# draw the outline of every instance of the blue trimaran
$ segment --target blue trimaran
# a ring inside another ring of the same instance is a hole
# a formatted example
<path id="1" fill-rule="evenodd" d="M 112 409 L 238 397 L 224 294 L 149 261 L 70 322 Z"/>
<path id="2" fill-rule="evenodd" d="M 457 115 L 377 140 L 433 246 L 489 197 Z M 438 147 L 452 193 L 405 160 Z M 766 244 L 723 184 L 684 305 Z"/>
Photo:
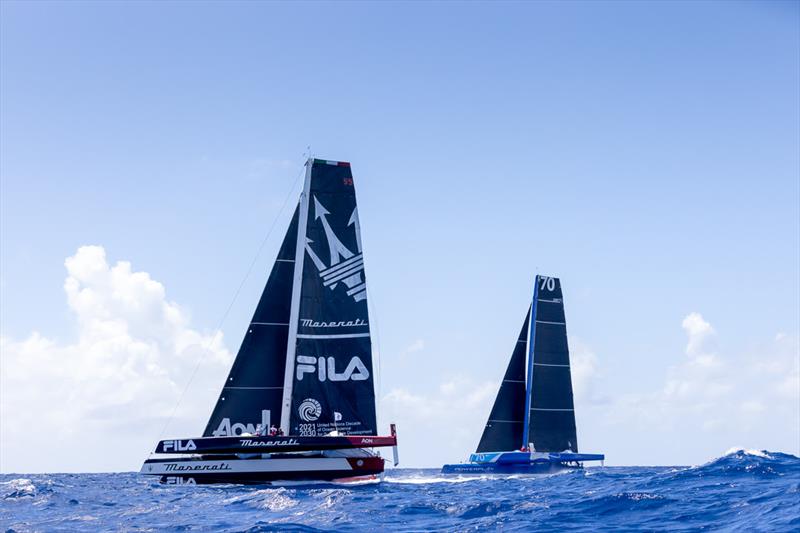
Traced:
<path id="1" fill-rule="evenodd" d="M 568 346 L 561 284 L 558 278 L 536 275 L 533 298 L 490 415 L 475 454 L 470 455 L 468 463 L 443 465 L 442 474 L 490 474 L 547 473 L 569 468 L 581 468 L 584 461 L 603 461 L 605 455 L 578 453 L 578 449 Z"/>

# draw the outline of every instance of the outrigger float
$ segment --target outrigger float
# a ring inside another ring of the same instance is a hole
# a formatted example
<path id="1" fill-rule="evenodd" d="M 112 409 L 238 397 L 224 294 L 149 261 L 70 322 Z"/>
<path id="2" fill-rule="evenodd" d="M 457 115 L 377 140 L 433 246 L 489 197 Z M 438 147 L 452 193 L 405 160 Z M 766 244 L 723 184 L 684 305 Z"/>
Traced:
<path id="1" fill-rule="evenodd" d="M 350 163 L 309 158 L 302 193 L 255 313 L 203 434 L 196 438 L 162 440 L 142 467 L 141 474 L 157 476 L 163 484 L 310 482 L 345 482 L 377 479 L 384 470 L 384 459 L 373 449 L 392 446 L 395 466 L 398 462 L 396 429 L 392 424 L 390 436 L 377 436 L 370 327 L 360 225 Z"/>
<path id="2" fill-rule="evenodd" d="M 443 465 L 442 474 L 526 474 L 549 473 L 571 468 L 581 468 L 586 461 L 604 461 L 605 455 L 578 453 L 578 449 L 567 335 L 561 283 L 558 278 L 536 275 L 533 297 L 492 410 L 475 453 L 464 463 Z"/>

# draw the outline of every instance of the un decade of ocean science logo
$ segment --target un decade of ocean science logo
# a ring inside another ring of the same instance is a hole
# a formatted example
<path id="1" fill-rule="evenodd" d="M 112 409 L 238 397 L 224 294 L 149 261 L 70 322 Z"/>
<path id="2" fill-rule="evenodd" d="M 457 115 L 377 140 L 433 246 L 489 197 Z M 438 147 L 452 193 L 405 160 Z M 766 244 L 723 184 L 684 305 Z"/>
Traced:
<path id="1" fill-rule="evenodd" d="M 318 400 L 311 398 L 307 398 L 301 402 L 298 408 L 298 413 L 301 419 L 306 422 L 314 422 L 320 418 L 322 411 L 322 406 Z"/>

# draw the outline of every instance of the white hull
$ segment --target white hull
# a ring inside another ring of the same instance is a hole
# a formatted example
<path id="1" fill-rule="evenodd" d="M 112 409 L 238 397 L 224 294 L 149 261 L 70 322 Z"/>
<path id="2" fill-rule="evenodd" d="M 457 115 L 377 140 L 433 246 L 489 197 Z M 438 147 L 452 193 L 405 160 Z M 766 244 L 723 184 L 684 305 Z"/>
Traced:
<path id="1" fill-rule="evenodd" d="M 281 457 L 253 458 L 241 458 L 234 456 L 227 458 L 213 459 L 209 456 L 168 459 L 148 459 L 143 465 L 139 473 L 160 477 L 161 482 L 172 484 L 232 483 L 271 483 L 276 481 L 291 482 L 361 480 L 374 478 L 383 472 L 383 460 L 378 456 L 346 457 L 333 457 L 293 455 L 285 455 Z"/>

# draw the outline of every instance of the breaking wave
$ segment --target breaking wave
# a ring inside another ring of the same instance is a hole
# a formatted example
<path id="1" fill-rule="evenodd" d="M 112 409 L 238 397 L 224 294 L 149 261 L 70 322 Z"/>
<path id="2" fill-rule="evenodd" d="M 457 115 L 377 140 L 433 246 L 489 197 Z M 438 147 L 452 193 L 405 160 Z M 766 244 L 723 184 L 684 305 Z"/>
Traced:
<path id="1" fill-rule="evenodd" d="M 330 485 L 273 487 L 267 486 L 163 486 L 133 473 L 110 474 L 0 475 L 0 530 L 23 531 L 167 530 L 262 531 L 460 530 L 493 529 L 556 531 L 633 530 L 697 530 L 701 529 L 793 531 L 800 529 L 800 459 L 790 454 L 760 450 L 732 449 L 722 456 L 701 465 L 686 467 L 600 467 L 547 476 L 444 476 L 431 469 L 400 469 L 387 472 L 384 483 L 355 486 Z"/>

